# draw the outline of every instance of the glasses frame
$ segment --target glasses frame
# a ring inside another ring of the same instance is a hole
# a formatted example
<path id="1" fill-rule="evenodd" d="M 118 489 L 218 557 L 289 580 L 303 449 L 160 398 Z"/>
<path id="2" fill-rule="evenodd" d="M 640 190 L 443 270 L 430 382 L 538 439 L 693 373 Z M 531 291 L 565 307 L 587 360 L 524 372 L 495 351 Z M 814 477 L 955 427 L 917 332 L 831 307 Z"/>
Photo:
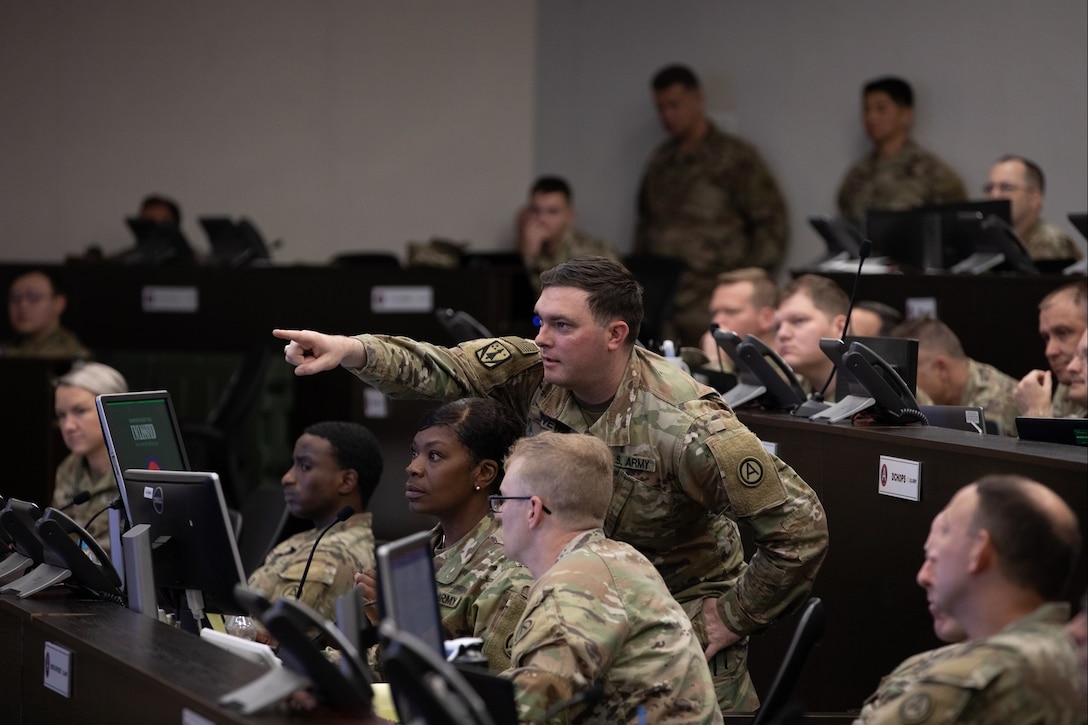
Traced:
<path id="1" fill-rule="evenodd" d="M 529 500 L 539 497 L 531 496 L 515 496 L 489 495 L 488 500 L 489 510 L 493 513 L 501 513 L 505 502 L 511 500 Z M 552 512 L 541 502 L 541 509 L 549 516 Z"/>

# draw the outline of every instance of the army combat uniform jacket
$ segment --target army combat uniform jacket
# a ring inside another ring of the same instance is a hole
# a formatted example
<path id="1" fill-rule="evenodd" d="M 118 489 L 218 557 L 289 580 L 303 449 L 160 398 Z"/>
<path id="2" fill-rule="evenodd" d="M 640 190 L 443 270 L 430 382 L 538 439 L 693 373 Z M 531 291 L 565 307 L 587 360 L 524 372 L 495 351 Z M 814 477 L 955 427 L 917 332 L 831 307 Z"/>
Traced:
<path id="1" fill-rule="evenodd" d="M 89 520 L 108 506 L 111 500 L 118 495 L 119 491 L 113 471 L 109 470 L 99 478 L 95 479 L 84 456 L 70 453 L 60 464 L 57 469 L 51 506 L 58 509 L 68 505 L 76 494 L 82 491 L 90 492 L 91 497 L 87 502 L 74 506 L 67 510 L 67 514 L 80 525 L 86 528 Z M 97 517 L 87 530 L 106 553 L 110 553 L 109 520 L 104 514 Z"/>
<path id="2" fill-rule="evenodd" d="M 639 193 L 635 251 L 641 254 L 657 254 L 683 259 L 690 269 L 675 296 L 674 320 L 684 344 L 696 345 L 711 321 L 707 307 L 718 273 L 747 266 L 771 268 L 782 262 L 789 237 L 789 226 L 786 206 L 776 180 L 755 148 L 739 138 L 723 133 L 712 124 L 706 136 L 691 154 L 680 152 L 680 143 L 672 138 L 659 146 L 646 165 Z"/>
<path id="3" fill-rule="evenodd" d="M 700 609 L 703 597 L 718 597 L 718 611 L 729 629 L 743 636 L 760 631 L 804 601 L 827 550 L 827 525 L 819 498 L 789 466 L 767 452 L 715 392 L 647 350 L 634 347 L 624 377 L 609 408 L 590 427 L 570 391 L 545 382 L 539 351 L 532 341 L 513 337 L 472 341 L 449 349 L 398 337 L 360 335 L 367 354 L 367 365 L 354 373 L 392 397 L 450 400 L 472 395 L 496 398 L 526 419 L 528 435 L 546 430 L 592 434 L 608 444 L 614 456 L 614 491 L 604 526 L 606 536 L 632 544 L 656 566 L 674 597 L 683 605 L 702 644 L 707 639 Z M 719 670 L 715 682 L 724 709 L 753 709 L 757 701 L 747 675 L 745 639 L 711 663 Z M 746 566 L 736 520 L 745 520 L 754 533 L 757 549 Z"/>
<path id="4" fill-rule="evenodd" d="M 40 340 L 9 340 L 0 347 L 0 355 L 7 357 L 57 359 L 91 359 L 91 352 L 77 337 L 74 333 L 63 327 L 58 328 Z"/>
<path id="5" fill-rule="evenodd" d="M 550 254 L 542 250 L 538 254 L 530 256 L 523 255 L 523 261 L 535 290 L 539 293 L 541 289 L 539 277 L 542 272 L 578 257 L 599 256 L 620 262 L 619 256 L 613 247 L 606 242 L 571 227 L 567 230 L 554 252 Z"/>
<path id="6" fill-rule="evenodd" d="M 1079 260 L 1083 255 L 1071 239 L 1057 226 L 1040 219 L 1031 229 L 1022 241 L 1032 260 L 1067 259 Z"/>
<path id="7" fill-rule="evenodd" d="M 955 723 L 989 725 L 1032 723 L 1038 725 L 1062 725 L 1083 722 L 1086 705 L 1078 688 L 1080 677 L 1073 648 L 1063 629 L 1069 617 L 1069 606 L 1063 603 L 1049 603 L 990 637 L 951 645 L 917 655 L 906 660 L 882 681 L 878 689 L 866 702 L 855 724 Z"/>
<path id="8" fill-rule="evenodd" d="M 603 687 L 601 699 L 587 711 L 584 705 L 570 707 L 556 722 L 609 723 L 719 723 L 723 721 L 703 654 L 684 611 L 670 598 L 664 582 L 648 560 L 627 544 L 606 538 L 599 528 L 579 534 L 560 553 L 555 563 L 532 587 L 528 607 L 513 640 L 513 669 L 503 674 L 514 679 L 520 722 L 539 722 L 548 708 L 596 685 Z"/>
<path id="9" fill-rule="evenodd" d="M 987 421 L 994 420 L 1001 422 L 1003 436 L 1018 437 L 1014 422 L 1018 414 L 1013 396 L 1018 381 L 991 365 L 969 359 L 967 379 L 965 383 L 960 404 L 966 406 L 978 406 L 983 407 Z"/>
<path id="10" fill-rule="evenodd" d="M 497 673 L 509 667 L 510 660 L 509 641 L 525 608 L 527 592 L 533 580 L 527 569 L 505 557 L 499 522 L 489 513 L 464 537 L 447 547 L 440 547 L 443 535 L 441 525 L 432 531 L 432 543 L 440 612 L 443 627 L 450 638 L 478 637 L 484 640 L 483 651 L 491 671 Z"/>
<path id="11" fill-rule="evenodd" d="M 374 568 L 375 562 L 372 513 L 355 514 L 333 528 L 323 537 L 314 554 L 304 585 L 302 601 L 323 617 L 331 621 L 335 619 L 335 600 L 354 587 L 354 573 Z M 282 597 L 294 598 L 308 558 L 320 530 L 315 528 L 295 535 L 277 545 L 268 555 L 263 565 L 250 575 L 248 581 L 249 588 L 273 601 Z"/>
<path id="12" fill-rule="evenodd" d="M 856 164 L 847 173 L 838 191 L 838 208 L 842 217 L 861 229 L 867 209 L 905 210 L 924 205 L 959 202 L 968 200 L 965 187 L 956 173 L 936 156 L 918 146 L 909 140 L 894 159 L 882 159 L 871 153 Z"/>

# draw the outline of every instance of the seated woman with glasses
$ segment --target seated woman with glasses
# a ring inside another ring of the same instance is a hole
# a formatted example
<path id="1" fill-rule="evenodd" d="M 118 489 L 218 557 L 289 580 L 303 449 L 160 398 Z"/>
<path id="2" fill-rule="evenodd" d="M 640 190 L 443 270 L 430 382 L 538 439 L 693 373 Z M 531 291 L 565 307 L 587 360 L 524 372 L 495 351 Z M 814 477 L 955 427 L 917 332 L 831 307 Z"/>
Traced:
<path id="1" fill-rule="evenodd" d="M 492 399 L 465 398 L 442 405 L 423 416 L 413 440 L 411 458 L 407 467 L 406 496 L 411 511 L 437 517 L 438 524 L 431 533 L 441 618 L 447 638 L 480 637 L 491 673 L 497 673 L 509 667 L 510 654 L 506 646 L 525 608 L 531 577 L 527 569 L 505 557 L 498 523 L 489 511 L 489 495 L 498 492 L 503 475 L 503 459 L 513 443 L 520 437 L 523 426 L 509 409 Z M 367 601 L 376 599 L 376 580 L 373 570 L 355 576 Z"/>

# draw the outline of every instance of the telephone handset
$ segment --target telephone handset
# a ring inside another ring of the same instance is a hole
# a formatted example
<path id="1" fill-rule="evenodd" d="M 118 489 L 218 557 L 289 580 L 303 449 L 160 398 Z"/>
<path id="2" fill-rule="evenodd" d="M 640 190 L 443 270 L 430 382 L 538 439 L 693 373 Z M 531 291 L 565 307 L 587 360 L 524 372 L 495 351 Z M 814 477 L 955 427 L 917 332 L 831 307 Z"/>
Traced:
<path id="1" fill-rule="evenodd" d="M 279 643 L 277 654 L 283 661 L 286 668 L 309 678 L 326 697 L 333 708 L 345 711 L 370 711 L 373 697 L 370 670 L 351 641 L 329 621 L 324 619 L 305 604 L 289 598 L 280 598 L 271 603 L 262 596 L 238 584 L 234 591 L 237 602 L 253 614 Z M 341 651 L 341 664 L 339 668 L 329 660 L 315 643 L 311 635 L 314 630 L 320 631 L 320 638 Z"/>
<path id="2" fill-rule="evenodd" d="M 741 359 L 766 387 L 770 400 L 761 400 L 765 407 L 775 407 L 787 410 L 792 410 L 803 403 L 807 396 L 789 365 L 773 350 L 755 335 L 747 335 L 738 349 Z"/>
<path id="3" fill-rule="evenodd" d="M 868 392 L 875 401 L 873 417 L 879 421 L 895 424 L 906 424 L 914 422 L 928 423 L 924 415 L 919 409 L 915 396 L 903 379 L 889 363 L 871 349 L 859 342 L 852 342 L 842 358 L 845 366 L 850 373 Z"/>
<path id="4" fill-rule="evenodd" d="M 63 566 L 72 572 L 70 582 L 99 598 L 124 604 L 120 578 L 113 567 L 109 556 L 86 530 L 61 511 L 54 508 L 47 508 L 43 516 L 37 523 L 37 530 L 45 545 L 63 562 Z M 85 545 L 90 555 L 82 550 Z"/>
<path id="5" fill-rule="evenodd" d="M 44 544 L 36 529 L 36 521 L 42 517 L 42 510 L 34 503 L 17 499 L 9 498 L 6 502 L 3 511 L 0 515 L 0 524 L 6 531 L 9 536 L 16 551 L 29 559 L 36 565 L 45 562 Z"/>

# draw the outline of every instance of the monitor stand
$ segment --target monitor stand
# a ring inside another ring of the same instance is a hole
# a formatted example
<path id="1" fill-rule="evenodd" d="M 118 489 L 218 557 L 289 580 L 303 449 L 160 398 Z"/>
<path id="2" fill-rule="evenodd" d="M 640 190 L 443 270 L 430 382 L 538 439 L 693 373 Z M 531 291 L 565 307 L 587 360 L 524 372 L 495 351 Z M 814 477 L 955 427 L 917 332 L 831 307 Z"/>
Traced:
<path id="1" fill-rule="evenodd" d="M 740 383 L 722 396 L 726 403 L 732 408 L 736 408 L 758 398 L 766 393 L 766 387 L 761 385 L 756 385 L 745 383 Z"/>
<path id="2" fill-rule="evenodd" d="M 1005 262 L 1006 258 L 1004 254 L 1000 252 L 974 252 L 966 258 L 952 266 L 949 271 L 956 274 L 962 273 L 979 274 L 986 272 L 996 267 Z"/>
<path id="3" fill-rule="evenodd" d="M 875 404 L 875 399 L 868 397 L 849 395 L 842 400 L 837 402 L 830 407 L 811 416 L 810 420 L 826 420 L 831 423 L 836 423 L 851 417 Z"/>
<path id="4" fill-rule="evenodd" d="M 63 582 L 71 576 L 71 571 L 65 568 L 48 564 L 42 563 L 27 574 L 0 589 L 0 593 L 17 593 L 20 598 L 25 598 L 37 593 L 50 586 Z"/>

